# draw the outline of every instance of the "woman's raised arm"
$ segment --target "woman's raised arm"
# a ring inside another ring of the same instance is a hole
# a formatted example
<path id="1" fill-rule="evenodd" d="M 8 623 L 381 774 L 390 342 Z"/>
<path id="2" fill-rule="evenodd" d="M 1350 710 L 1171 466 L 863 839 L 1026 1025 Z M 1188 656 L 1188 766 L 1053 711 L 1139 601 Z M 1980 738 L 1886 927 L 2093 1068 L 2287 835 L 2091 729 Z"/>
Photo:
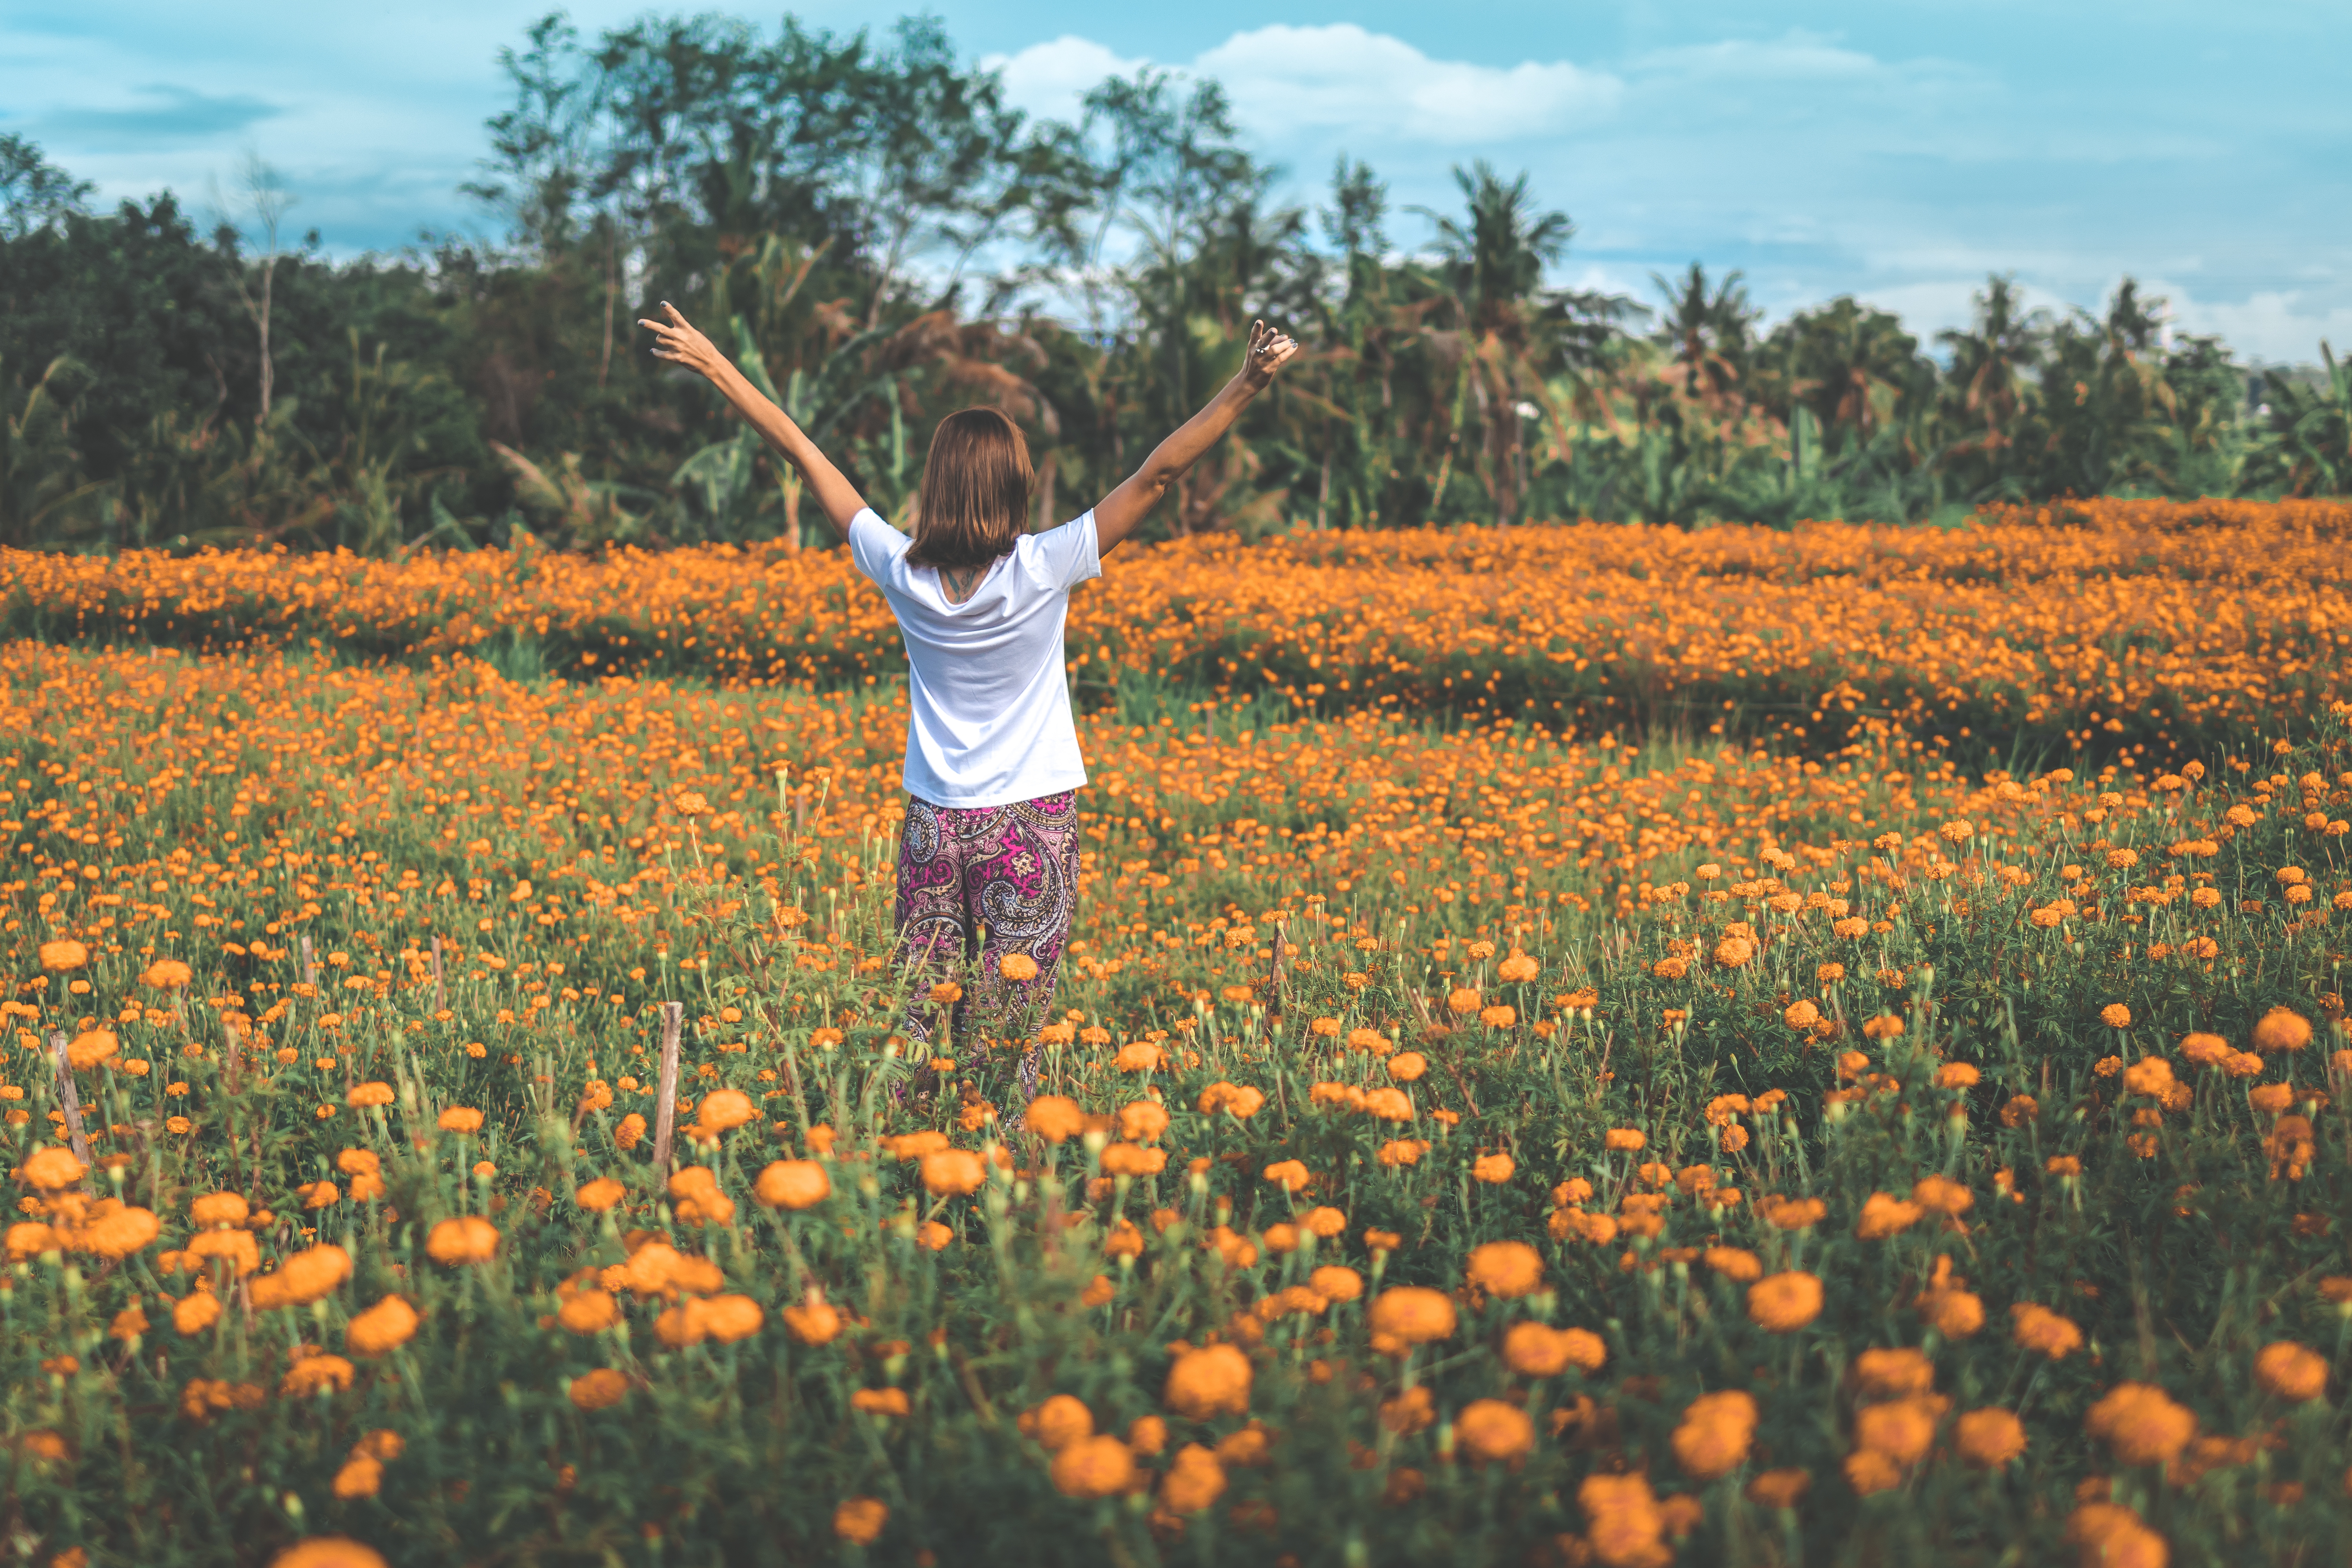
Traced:
<path id="1" fill-rule="evenodd" d="M 851 521 L 866 504 L 855 488 L 788 416 L 745 377 L 742 373 L 673 306 L 663 301 L 667 321 L 641 319 L 637 324 L 656 333 L 655 357 L 688 366 L 710 380 L 771 447 L 801 472 L 835 531 L 846 541 Z"/>
<path id="2" fill-rule="evenodd" d="M 1169 487 L 1224 434 L 1249 402 L 1270 384 L 1276 372 L 1298 352 L 1294 341 L 1260 321 L 1252 322 L 1249 349 L 1243 367 L 1209 404 L 1154 449 L 1142 466 L 1094 508 L 1098 555 L 1105 554 L 1129 537 L 1150 513 Z"/>

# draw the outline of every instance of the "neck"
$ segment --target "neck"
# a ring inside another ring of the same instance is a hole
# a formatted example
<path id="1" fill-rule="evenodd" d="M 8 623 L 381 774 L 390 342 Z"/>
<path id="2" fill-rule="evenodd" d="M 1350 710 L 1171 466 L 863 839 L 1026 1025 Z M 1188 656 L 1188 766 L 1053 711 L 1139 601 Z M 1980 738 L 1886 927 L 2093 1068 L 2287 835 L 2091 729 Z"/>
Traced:
<path id="1" fill-rule="evenodd" d="M 943 591 L 950 603 L 959 605 L 967 602 L 985 577 L 989 569 L 987 565 L 964 567 L 938 567 Z"/>

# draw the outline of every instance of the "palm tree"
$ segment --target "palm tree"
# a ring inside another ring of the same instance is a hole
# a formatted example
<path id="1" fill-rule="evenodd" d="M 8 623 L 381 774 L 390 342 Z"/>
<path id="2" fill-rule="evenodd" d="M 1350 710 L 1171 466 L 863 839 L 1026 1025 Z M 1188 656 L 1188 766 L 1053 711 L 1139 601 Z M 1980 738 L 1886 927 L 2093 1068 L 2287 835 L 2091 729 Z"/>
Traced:
<path id="1" fill-rule="evenodd" d="M 1752 329 L 1760 313 L 1751 306 L 1740 272 L 1735 269 L 1711 289 L 1702 265 L 1694 260 L 1679 282 L 1653 273 L 1653 283 L 1667 309 L 1655 337 L 1670 350 L 1682 373 L 1684 389 L 1710 407 L 1719 407 L 1739 402 L 1738 391 L 1752 345 Z"/>
<path id="2" fill-rule="evenodd" d="M 1536 212 L 1525 172 L 1507 184 L 1483 161 L 1453 173 L 1466 202 L 1466 223 L 1420 208 L 1436 227 L 1436 277 L 1451 325 L 1430 330 L 1439 364 L 1452 370 L 1451 410 L 1444 424 L 1445 446 L 1430 505 L 1434 512 L 1442 503 L 1464 426 L 1475 417 L 1489 489 L 1499 521 L 1517 521 L 1525 490 L 1524 419 L 1547 417 L 1561 447 L 1569 441 L 1553 378 L 1567 378 L 1570 400 L 1597 416 L 1600 398 L 1582 378 L 1580 348 L 1590 351 L 1627 307 L 1621 300 L 1544 289 L 1544 269 L 1562 258 L 1576 228 L 1565 212 Z"/>
<path id="3" fill-rule="evenodd" d="M 1937 339 L 1953 354 L 1948 382 L 1960 391 L 1961 408 L 1969 423 L 1981 422 L 1982 433 L 1964 439 L 1954 450 L 1996 454 L 2011 444 L 2031 379 L 2042 361 L 2048 329 L 2046 312 L 2022 309 L 2012 277 L 1994 275 L 1974 298 L 1976 319 L 1971 330 L 1945 330 Z"/>

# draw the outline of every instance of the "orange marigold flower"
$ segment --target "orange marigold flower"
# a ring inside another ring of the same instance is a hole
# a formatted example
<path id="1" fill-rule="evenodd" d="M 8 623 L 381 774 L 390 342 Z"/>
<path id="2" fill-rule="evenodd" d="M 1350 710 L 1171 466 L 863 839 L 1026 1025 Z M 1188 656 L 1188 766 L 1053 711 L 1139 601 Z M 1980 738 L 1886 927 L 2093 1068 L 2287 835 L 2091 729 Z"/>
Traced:
<path id="1" fill-rule="evenodd" d="M 1003 979 L 1016 983 L 1024 983 L 1035 980 L 1040 969 L 1030 954 L 1008 952 L 1000 958 L 998 965 L 999 973 Z"/>
<path id="2" fill-rule="evenodd" d="M 1308 1289 L 1330 1301 L 1339 1302 L 1351 1301 L 1360 1298 L 1363 1289 L 1362 1279 L 1355 1269 L 1344 1266 L 1328 1265 L 1315 1268 L 1309 1276 Z"/>
<path id="3" fill-rule="evenodd" d="M 345 1537 L 310 1537 L 286 1549 L 272 1558 L 269 1568 L 386 1568 L 385 1561 L 374 1549 Z"/>
<path id="4" fill-rule="evenodd" d="M 2265 1054 L 2299 1051 L 2308 1046 L 2313 1037 L 2312 1026 L 2302 1015 L 2287 1007 L 2273 1007 L 2254 1026 L 2252 1037 L 2255 1049 Z"/>
<path id="5" fill-rule="evenodd" d="M 1712 1480 L 1728 1473 L 1746 1460 L 1759 1415 L 1754 1398 L 1743 1390 L 1725 1390 L 1699 1397 L 1687 1406 L 1670 1440 L 1679 1466 L 1696 1480 Z"/>
<path id="6" fill-rule="evenodd" d="M 69 939 L 59 939 L 40 943 L 37 950 L 38 962 L 44 970 L 54 972 L 67 972 L 86 966 L 89 958 L 89 949 L 82 942 Z"/>
<path id="7" fill-rule="evenodd" d="M 575 1204 L 586 1212 L 602 1213 L 614 1208 L 627 1194 L 623 1183 L 609 1177 L 600 1177 L 584 1184 L 575 1190 Z"/>
<path id="8" fill-rule="evenodd" d="M 366 1108 L 390 1105 L 394 1100 L 394 1092 L 389 1085 L 375 1080 L 356 1085 L 347 1095 L 346 1103 L 354 1108 Z"/>
<path id="9" fill-rule="evenodd" d="M 1480 1398 L 1465 1406 L 1455 1418 L 1456 1438 L 1475 1459 L 1484 1462 L 1512 1461 L 1533 1450 L 1536 1428 L 1527 1412 L 1518 1406 L 1496 1398 Z"/>
<path id="10" fill-rule="evenodd" d="M 965 1150 L 948 1149 L 922 1156 L 921 1179 L 926 1189 L 937 1195 L 966 1195 L 979 1189 L 986 1180 L 986 1166 L 977 1153 Z"/>
<path id="11" fill-rule="evenodd" d="M 1997 1407 L 1988 1407 L 1969 1412 L 1958 1418 L 1954 1428 L 1954 1446 L 1964 1461 L 1978 1468 L 1998 1468 L 2022 1455 L 2028 1444 L 2022 1422 L 2011 1411 Z"/>
<path id="12" fill-rule="evenodd" d="M 1925 1456 L 1932 1443 L 1943 1402 L 1932 1396 L 1915 1396 L 1864 1405 L 1854 1414 L 1854 1437 L 1858 1447 L 1882 1455 L 1899 1466 L 1910 1466 Z"/>
<path id="13" fill-rule="evenodd" d="M 341 1357 L 330 1354 L 315 1354 L 296 1362 L 283 1379 L 280 1389 L 281 1397 L 302 1398 L 324 1391 L 342 1392 L 350 1388 L 356 1370 L 351 1362 Z"/>
<path id="14" fill-rule="evenodd" d="M 1391 1287 L 1374 1300 L 1368 1321 L 1372 1333 L 1408 1346 L 1447 1339 L 1454 1332 L 1456 1322 L 1454 1302 L 1441 1292 L 1423 1287 Z"/>
<path id="15" fill-rule="evenodd" d="M 782 1160 L 770 1163 L 754 1184 L 753 1195 L 764 1206 L 802 1211 L 825 1200 L 831 1194 L 830 1178 L 822 1163 L 808 1160 Z"/>
<path id="16" fill-rule="evenodd" d="M 608 1291 L 598 1289 L 579 1290 L 562 1302 L 556 1315 L 559 1324 L 569 1332 L 579 1335 L 592 1335 L 608 1330 L 620 1321 L 620 1311 L 616 1299 Z"/>
<path id="17" fill-rule="evenodd" d="M 1880 1240 L 1897 1234 L 1917 1222 L 1923 1211 L 1918 1204 L 1895 1198 L 1886 1193 L 1874 1193 L 1864 1203 L 1856 1226 L 1855 1236 L 1862 1240 Z"/>
<path id="18" fill-rule="evenodd" d="M 1646 1146 L 1646 1136 L 1640 1129 L 1614 1128 L 1607 1131 L 1604 1137 L 1604 1147 L 1611 1152 L 1639 1152 Z"/>
<path id="19" fill-rule="evenodd" d="M 1542 1262 L 1536 1249 L 1524 1242 L 1506 1240 L 1484 1244 L 1473 1249 L 1468 1258 L 1466 1276 L 1470 1284 L 1493 1295 L 1507 1299 L 1524 1296 L 1534 1290 L 1542 1279 Z"/>
<path id="20" fill-rule="evenodd" d="M 596 1368 L 572 1380 L 569 1385 L 569 1397 L 577 1407 L 585 1412 L 608 1408 L 621 1402 L 629 1391 L 628 1380 L 622 1373 L 610 1368 Z"/>
<path id="21" fill-rule="evenodd" d="M 1592 1474 L 1579 1485 L 1578 1501 L 1590 1524 L 1586 1537 L 1594 1558 L 1610 1568 L 1663 1568 L 1673 1560 L 1663 1541 L 1666 1521 L 1645 1476 L 1638 1472 L 1618 1475 Z"/>
<path id="22" fill-rule="evenodd" d="M 1787 1271 L 1767 1277 L 1748 1288 L 1748 1309 L 1750 1318 L 1768 1331 L 1778 1333 L 1790 1332 L 1812 1321 L 1820 1313 L 1823 1301 L 1823 1287 L 1817 1276 L 1802 1271 Z"/>
<path id="23" fill-rule="evenodd" d="M 1967 1212 L 1974 1204 L 1973 1194 L 1966 1185 L 1941 1175 L 1928 1175 L 1915 1183 L 1911 1195 L 1912 1202 L 1924 1211 L 1957 1215 Z"/>
<path id="24" fill-rule="evenodd" d="M 2099 1017 L 2103 1023 L 2113 1028 L 2121 1029 L 2129 1027 L 2133 1020 L 2130 1009 L 2122 1003 L 2108 1004 L 2100 1010 Z"/>
<path id="25" fill-rule="evenodd" d="M 438 1130 L 469 1134 L 478 1131 L 483 1124 L 483 1113 L 478 1109 L 453 1106 L 443 1110 L 437 1120 Z"/>
<path id="26" fill-rule="evenodd" d="M 353 1316 L 346 1326 L 347 1347 L 355 1354 L 369 1358 L 378 1357 L 411 1340 L 420 1322 L 419 1315 L 406 1300 L 397 1295 L 385 1297 L 375 1305 Z"/>
<path id="27" fill-rule="evenodd" d="M 1745 1490 L 1748 1500 L 1761 1506 L 1777 1509 L 1793 1509 L 1810 1489 L 1811 1473 L 1801 1468 L 1783 1468 L 1760 1472 L 1750 1479 Z"/>
<path id="28" fill-rule="evenodd" d="M 88 1175 L 87 1168 L 68 1148 L 51 1146 L 38 1149 L 23 1162 L 18 1173 L 26 1184 L 43 1192 L 55 1193 L 78 1184 Z M 242 1199 L 238 1199 L 240 1211 L 238 1217 L 242 1218 Z"/>
<path id="29" fill-rule="evenodd" d="M 1224 1468 L 1211 1449 L 1195 1442 L 1180 1449 L 1160 1485 L 1160 1504 L 1171 1512 L 1180 1515 L 1198 1513 L 1213 1505 L 1227 1488 Z"/>
<path id="30" fill-rule="evenodd" d="M 2013 1320 L 2012 1338 L 2021 1348 L 2039 1352 L 2053 1360 L 2062 1359 L 2083 1344 L 2082 1330 L 2070 1319 L 2037 1303 L 2019 1302 L 2011 1309 Z"/>
<path id="31" fill-rule="evenodd" d="M 1864 1398 L 1879 1400 L 1903 1398 L 1931 1392 L 1934 1368 L 1927 1356 L 1916 1349 L 1906 1347 L 1874 1347 L 1863 1351 L 1854 1360 L 1853 1374 L 1857 1394 Z"/>
<path id="32" fill-rule="evenodd" d="M 1814 1197 L 1791 1199 L 1779 1194 L 1769 1194 L 1757 1204 L 1757 1212 L 1770 1225 L 1780 1230 L 1807 1229 L 1821 1222 L 1826 1215 L 1826 1204 L 1822 1198 Z"/>
<path id="33" fill-rule="evenodd" d="M 1508 1183 L 1516 1173 L 1516 1162 L 1508 1153 L 1499 1152 L 1480 1156 L 1473 1162 L 1472 1173 L 1475 1180 L 1486 1184 L 1501 1184 Z"/>
<path id="34" fill-rule="evenodd" d="M 2290 1403 L 2304 1403 L 2325 1394 L 2330 1368 L 2326 1360 L 2306 1347 L 2292 1342 L 2277 1342 L 2265 1346 L 2254 1360 L 2255 1381 L 2265 1392 Z"/>
<path id="35" fill-rule="evenodd" d="M 2167 1462 L 2177 1457 L 2196 1433 L 2196 1417 L 2157 1386 L 2133 1381 L 2119 1384 L 2093 1405 L 2086 1415 L 2086 1430 L 2106 1442 L 2119 1462 L 2135 1466 Z"/>
<path id="36" fill-rule="evenodd" d="M 1701 1260 L 1713 1271 L 1738 1283 L 1753 1283 L 1762 1277 L 1762 1265 L 1756 1254 L 1745 1249 L 1714 1245 L 1705 1250 Z"/>
<path id="37" fill-rule="evenodd" d="M 882 1534 L 888 1517 L 888 1506 L 880 1500 L 870 1497 L 856 1497 L 845 1500 L 837 1507 L 834 1516 L 834 1529 L 838 1539 L 861 1547 L 869 1545 Z"/>
<path id="38" fill-rule="evenodd" d="M 141 975 L 142 983 L 157 989 L 176 990 L 185 988 L 193 980 L 193 970 L 183 961 L 165 959 L 152 962 Z"/>
<path id="39" fill-rule="evenodd" d="M 1171 1364 L 1163 1394 L 1164 1402 L 1179 1415 L 1190 1419 L 1206 1420 L 1219 1415 L 1246 1415 L 1254 1373 L 1246 1356 L 1232 1344 L 1218 1344 L 1185 1351 Z"/>
<path id="40" fill-rule="evenodd" d="M 426 1252 L 434 1261 L 451 1266 L 484 1262 L 495 1256 L 500 1234 L 488 1221 L 471 1215 L 445 1220 L 436 1225 L 427 1237 Z"/>
<path id="41" fill-rule="evenodd" d="M 716 1131 L 726 1131 L 759 1120 L 759 1112 L 749 1096 L 738 1089 L 722 1089 L 706 1095 L 697 1109 L 698 1121 L 702 1127 Z"/>
<path id="42" fill-rule="evenodd" d="M 1134 1458 L 1128 1446 L 1113 1436 L 1105 1435 L 1081 1438 L 1058 1450 L 1050 1470 L 1054 1488 L 1066 1496 L 1084 1499 L 1112 1497 L 1125 1492 L 1133 1485 L 1136 1474 Z"/>
<path id="43" fill-rule="evenodd" d="M 1076 1101 L 1060 1095 L 1041 1095 L 1031 1100 L 1023 1121 L 1026 1129 L 1055 1145 L 1083 1131 L 1084 1115 Z"/>

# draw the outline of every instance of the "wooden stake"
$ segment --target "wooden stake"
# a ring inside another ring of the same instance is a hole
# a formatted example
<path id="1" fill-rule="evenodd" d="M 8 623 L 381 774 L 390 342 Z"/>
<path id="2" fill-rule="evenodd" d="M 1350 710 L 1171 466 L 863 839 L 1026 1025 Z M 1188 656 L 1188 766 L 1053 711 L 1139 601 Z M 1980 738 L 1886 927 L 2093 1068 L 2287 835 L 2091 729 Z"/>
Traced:
<path id="1" fill-rule="evenodd" d="M 315 986 L 317 977 L 310 940 L 306 932 L 299 936 L 300 966 L 304 983 Z"/>
<path id="2" fill-rule="evenodd" d="M 661 1009 L 662 1031 L 660 1073 L 657 1096 L 654 1158 L 656 1173 L 667 1174 L 676 1114 L 683 1007 L 679 1002 L 666 1003 Z"/>
<path id="3" fill-rule="evenodd" d="M 431 940 L 431 949 L 435 992 L 435 1008 L 436 1013 L 446 1009 L 441 939 L 436 934 Z"/>
<path id="4" fill-rule="evenodd" d="M 224 1023 L 224 1056 L 225 1085 L 227 1091 L 233 1095 L 239 1089 L 240 1058 L 240 1036 L 234 1026 Z"/>
<path id="5" fill-rule="evenodd" d="M 69 1059 L 67 1037 L 61 1032 L 52 1032 L 49 1041 L 59 1097 L 75 1157 L 86 1167 L 91 1166 L 91 1154 L 84 1127 L 79 1096 Z"/>

